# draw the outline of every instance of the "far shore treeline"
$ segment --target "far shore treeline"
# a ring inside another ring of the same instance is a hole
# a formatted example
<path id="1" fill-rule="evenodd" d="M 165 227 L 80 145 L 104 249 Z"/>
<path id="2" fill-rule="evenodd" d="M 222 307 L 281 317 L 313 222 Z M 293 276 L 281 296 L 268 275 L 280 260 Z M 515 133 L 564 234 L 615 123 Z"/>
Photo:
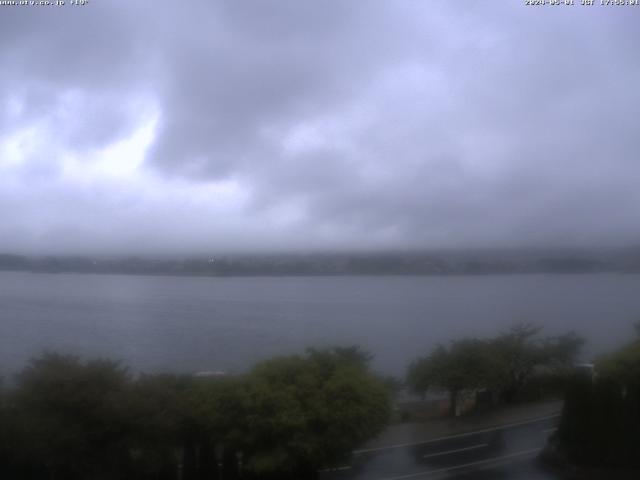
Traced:
<path id="1" fill-rule="evenodd" d="M 455 416 L 457 398 L 465 392 L 490 393 L 494 403 L 517 401 L 536 375 L 560 375 L 576 356 L 583 342 L 574 334 L 545 338 L 536 327 L 521 325 L 493 339 L 461 339 L 440 347 L 410 365 L 405 383 L 381 377 L 369 369 L 372 355 L 356 346 L 309 349 L 303 354 L 277 357 L 260 362 L 244 375 L 187 375 L 161 374 L 133 376 L 121 363 L 103 359 L 85 360 L 69 355 L 47 352 L 31 360 L 12 382 L 6 382 L 0 397 L 0 478 L 39 479 L 144 479 L 265 478 L 315 478 L 318 471 L 347 461 L 351 451 L 379 433 L 392 418 L 393 394 L 404 384 L 421 395 L 427 391 L 448 392 L 451 404 L 450 413 Z"/>
<path id="2" fill-rule="evenodd" d="M 419 251 L 394 251 L 361 253 L 221 254 L 178 256 L 174 255 L 116 256 L 95 256 L 65 255 L 31 256 L 0 253 L 0 271 L 17 271 L 49 273 L 84 273 L 117 274 L 197 276 L 222 276 L 343 275 L 462 275 L 485 274 L 552 273 L 640 272 L 640 247 L 594 250 L 576 249 L 465 250 Z"/>

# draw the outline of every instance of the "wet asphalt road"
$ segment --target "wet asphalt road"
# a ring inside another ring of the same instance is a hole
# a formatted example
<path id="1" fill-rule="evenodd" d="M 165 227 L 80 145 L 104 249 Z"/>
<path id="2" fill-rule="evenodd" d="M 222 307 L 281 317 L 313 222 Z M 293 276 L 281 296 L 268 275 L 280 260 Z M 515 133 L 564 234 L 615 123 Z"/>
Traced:
<path id="1" fill-rule="evenodd" d="M 382 448 L 356 451 L 350 464 L 341 466 L 335 470 L 321 472 L 321 480 L 411 480 L 448 478 L 476 480 L 484 479 L 553 480 L 560 478 L 540 465 L 536 458 L 557 425 L 559 416 L 549 416 L 543 418 L 505 425 L 413 444 L 400 444 Z"/>

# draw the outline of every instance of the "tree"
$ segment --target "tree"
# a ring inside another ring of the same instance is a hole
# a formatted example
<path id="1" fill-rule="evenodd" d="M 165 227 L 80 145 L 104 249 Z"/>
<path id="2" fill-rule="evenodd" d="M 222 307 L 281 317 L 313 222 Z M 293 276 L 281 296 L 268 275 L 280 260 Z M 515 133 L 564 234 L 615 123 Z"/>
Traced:
<path id="1" fill-rule="evenodd" d="M 189 459 L 197 465 L 197 478 L 214 478 L 224 474 L 224 478 L 236 478 L 238 474 L 238 464 L 240 453 L 244 446 L 244 424 L 246 416 L 245 403 L 247 391 L 247 379 L 242 376 L 238 377 L 230 376 L 228 377 L 200 378 L 194 380 L 186 397 L 185 410 L 185 417 L 188 427 L 185 438 L 185 460 Z M 185 479 L 189 478 L 187 474 L 185 469 Z"/>
<path id="2" fill-rule="evenodd" d="M 164 374 L 143 375 L 134 382 L 128 406 L 132 418 L 133 430 L 130 441 L 130 448 L 136 478 L 173 479 L 177 472 L 177 465 L 181 462 L 189 429 L 188 424 L 189 411 L 186 400 L 191 390 L 194 380 L 191 376 Z"/>
<path id="3" fill-rule="evenodd" d="M 307 354 L 318 362 L 324 362 L 333 365 L 337 362 L 350 365 L 364 370 L 368 370 L 373 359 L 374 355 L 357 345 L 352 345 L 348 346 L 336 346 L 323 349 L 319 349 L 311 348 L 307 349 Z"/>
<path id="4" fill-rule="evenodd" d="M 388 420 L 390 413 L 389 397 L 386 387 L 366 369 L 366 365 L 339 349 L 309 350 L 305 356 L 278 357 L 258 364 L 248 376 L 242 406 L 244 417 L 242 437 L 244 441 L 243 450 L 249 471 L 261 478 L 313 478 L 320 467 L 345 459 L 354 447 L 378 433 Z"/>
<path id="5" fill-rule="evenodd" d="M 421 396 L 424 401 L 427 391 L 433 386 L 435 378 L 435 373 L 432 368 L 433 365 L 430 361 L 429 355 L 413 361 L 408 367 L 406 375 L 406 384 L 412 392 Z"/>
<path id="6" fill-rule="evenodd" d="M 510 331 L 495 338 L 485 340 L 470 338 L 453 341 L 447 347 L 440 345 L 429 355 L 418 359 L 410 364 L 406 377 L 407 385 L 416 393 L 423 395 L 431 388 L 438 387 L 448 390 L 450 398 L 450 415 L 456 415 L 458 396 L 463 390 L 478 390 L 483 389 L 499 393 L 502 400 L 509 403 L 514 401 L 535 372 L 540 369 L 556 372 L 571 365 L 582 347 L 583 340 L 573 332 L 554 337 L 538 338 L 541 328 L 528 324 L 521 324 L 513 327 Z"/>
<path id="7" fill-rule="evenodd" d="M 540 332 L 542 328 L 529 324 L 520 324 L 515 326 L 508 332 L 499 336 L 492 341 L 492 351 L 499 363 L 498 372 L 500 378 L 499 387 L 501 398 L 508 403 L 512 402 L 533 373 L 536 366 L 540 364 L 542 359 L 542 349 L 534 340 L 535 336 Z"/>
<path id="8" fill-rule="evenodd" d="M 598 377 L 604 377 L 613 379 L 623 385 L 630 386 L 640 383 L 640 336 L 631 342 L 614 352 L 600 357 L 596 360 L 596 370 Z"/>
<path id="9" fill-rule="evenodd" d="M 30 365 L 19 375 L 15 395 L 16 412 L 24 442 L 21 447 L 32 468 L 46 471 L 51 478 L 79 479 L 90 478 L 111 478 L 110 473 L 127 471 L 129 455 L 126 441 L 131 430 L 131 419 L 127 410 L 130 379 L 126 370 L 116 363 L 104 360 L 95 360 L 83 364 L 77 357 L 48 353 L 31 361 Z"/>
<path id="10" fill-rule="evenodd" d="M 17 443 L 17 434 L 15 422 L 15 415 L 11 408 L 9 396 L 0 382 L 0 478 L 13 478 L 17 473 L 14 469 L 19 461 L 18 457 L 20 454 Z"/>
<path id="11" fill-rule="evenodd" d="M 597 358 L 595 366 L 595 376 L 576 373 L 573 377 L 566 397 L 557 438 L 560 449 L 572 462 L 583 465 L 606 467 L 640 468 L 640 445 L 638 441 L 640 434 L 640 337 L 612 353 Z"/>
<path id="12" fill-rule="evenodd" d="M 491 341 L 492 354 L 496 361 L 497 374 L 499 378 L 498 385 L 501 397 L 507 403 L 513 402 L 537 369 L 544 369 L 557 371 L 571 365 L 575 360 L 584 342 L 582 338 L 572 332 L 554 337 L 538 338 L 541 328 L 527 323 L 514 326 L 510 331 L 499 336 Z"/>
<path id="13" fill-rule="evenodd" d="M 494 375 L 495 367 L 493 358 L 490 354 L 489 346 L 487 342 L 477 339 L 467 338 L 451 342 L 448 347 L 440 345 L 428 356 L 422 358 L 411 364 L 407 377 L 407 382 L 414 391 L 424 394 L 428 388 L 439 387 L 448 391 L 450 400 L 449 412 L 451 416 L 456 416 L 459 395 L 462 391 L 487 388 L 495 382 Z"/>

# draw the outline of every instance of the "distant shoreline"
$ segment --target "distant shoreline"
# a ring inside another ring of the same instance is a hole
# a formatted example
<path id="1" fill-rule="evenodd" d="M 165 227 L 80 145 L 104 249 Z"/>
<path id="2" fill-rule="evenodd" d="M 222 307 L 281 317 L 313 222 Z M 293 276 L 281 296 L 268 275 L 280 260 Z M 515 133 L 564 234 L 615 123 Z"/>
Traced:
<path id="1" fill-rule="evenodd" d="M 75 273 L 201 277 L 242 277 L 259 276 L 263 277 L 320 276 L 450 276 L 528 274 L 583 274 L 606 273 L 635 274 L 640 272 L 640 248 L 596 251 L 567 250 L 533 251 L 487 251 L 344 253 L 304 254 L 247 254 L 175 257 L 147 256 L 93 257 L 89 256 L 29 256 L 10 254 L 0 254 L 0 271 L 16 271 L 36 273 Z"/>
<path id="2" fill-rule="evenodd" d="M 151 277 L 196 278 L 294 278 L 315 278 L 362 277 L 421 277 L 476 277 L 499 276 L 524 276 L 547 275 L 568 276 L 609 275 L 613 274 L 622 275 L 639 275 L 640 271 L 607 270 L 593 271 L 565 271 L 561 272 L 547 271 L 492 272 L 478 272 L 474 273 L 468 272 L 426 273 L 330 273 L 295 273 L 285 274 L 263 273 L 248 273 L 214 274 L 182 273 L 161 272 L 147 273 L 143 272 L 91 271 L 75 271 L 71 270 L 59 271 L 18 270 L 0 269 L 0 273 L 18 273 L 40 275 L 67 275 L 72 274 L 77 275 Z"/>

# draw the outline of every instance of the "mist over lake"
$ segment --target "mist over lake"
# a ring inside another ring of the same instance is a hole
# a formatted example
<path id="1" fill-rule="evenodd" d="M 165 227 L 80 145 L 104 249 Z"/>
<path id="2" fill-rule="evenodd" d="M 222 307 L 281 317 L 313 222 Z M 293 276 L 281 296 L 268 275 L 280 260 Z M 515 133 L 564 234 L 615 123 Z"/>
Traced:
<path id="1" fill-rule="evenodd" d="M 587 338 L 585 358 L 624 342 L 632 333 L 631 323 L 640 317 L 640 276 L 623 274 L 435 276 L 251 277 L 208 278 L 65 274 L 37 274 L 0 272 L 0 375 L 7 375 L 22 367 L 29 358 L 45 349 L 119 359 L 137 371 L 159 371 L 192 372 L 204 370 L 244 371 L 254 362 L 273 355 L 300 352 L 306 347 L 356 343 L 375 353 L 374 368 L 386 373 L 401 375 L 411 360 L 428 352 L 438 342 L 445 342 L 456 337 L 493 335 L 520 321 L 530 321 L 545 326 L 544 333 L 551 335 L 573 329 Z"/>

